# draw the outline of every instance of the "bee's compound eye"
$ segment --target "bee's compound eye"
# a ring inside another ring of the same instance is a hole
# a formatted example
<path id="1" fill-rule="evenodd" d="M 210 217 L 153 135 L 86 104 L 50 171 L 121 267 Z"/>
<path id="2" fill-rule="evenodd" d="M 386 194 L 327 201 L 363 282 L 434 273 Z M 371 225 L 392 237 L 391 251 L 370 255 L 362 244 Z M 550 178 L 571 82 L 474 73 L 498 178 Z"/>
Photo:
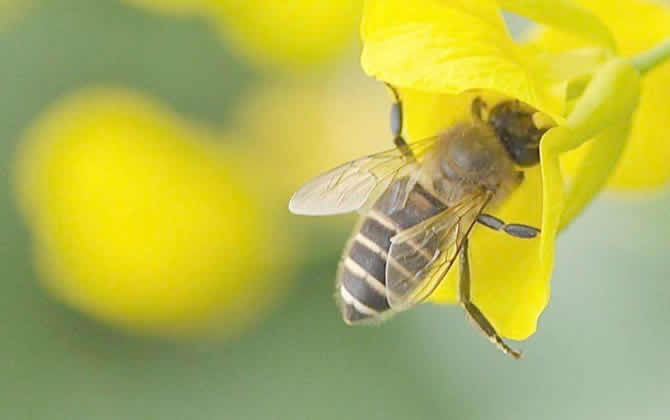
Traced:
<path id="1" fill-rule="evenodd" d="M 509 152 L 512 156 L 513 160 L 519 165 L 525 167 L 532 166 L 538 164 L 540 160 L 539 151 L 539 147 L 526 147 L 522 145 L 512 143 L 507 146 Z"/>

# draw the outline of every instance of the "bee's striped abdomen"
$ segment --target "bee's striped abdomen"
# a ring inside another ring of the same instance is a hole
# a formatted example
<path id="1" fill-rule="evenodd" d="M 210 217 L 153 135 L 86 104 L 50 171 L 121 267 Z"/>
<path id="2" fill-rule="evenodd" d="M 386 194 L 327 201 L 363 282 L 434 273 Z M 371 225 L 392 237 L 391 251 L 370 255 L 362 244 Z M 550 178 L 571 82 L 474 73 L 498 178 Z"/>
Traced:
<path id="1" fill-rule="evenodd" d="M 379 320 L 390 308 L 386 296 L 386 263 L 393 264 L 393 268 L 400 271 L 409 277 L 414 275 L 416 267 L 404 267 L 396 261 L 388 261 L 388 253 L 391 243 L 391 238 L 399 232 L 437 214 L 447 208 L 442 202 L 417 183 L 408 196 L 404 206 L 397 206 L 399 192 L 403 191 L 408 181 L 404 178 L 393 183 L 378 200 L 362 221 L 345 251 L 338 271 L 337 291 L 344 319 L 349 324 Z M 435 244 L 425 244 L 426 255 L 433 255 Z"/>

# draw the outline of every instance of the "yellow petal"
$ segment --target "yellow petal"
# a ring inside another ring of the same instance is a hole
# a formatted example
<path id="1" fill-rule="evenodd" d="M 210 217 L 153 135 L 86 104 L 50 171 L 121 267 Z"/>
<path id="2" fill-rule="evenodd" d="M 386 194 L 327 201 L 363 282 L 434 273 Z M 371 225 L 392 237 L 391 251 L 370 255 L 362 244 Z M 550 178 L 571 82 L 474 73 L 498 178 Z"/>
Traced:
<path id="1" fill-rule="evenodd" d="M 551 25 L 555 30 L 559 30 L 579 36 L 586 41 L 592 41 L 597 45 L 611 51 L 616 50 L 616 44 L 613 35 L 605 24 L 594 14 L 587 9 L 571 1 L 565 0 L 498 0 L 502 8 L 526 17 L 536 22 Z"/>
<path id="2" fill-rule="evenodd" d="M 444 94 L 458 94 L 470 89 L 486 89 L 519 99 L 553 116 L 561 115 L 563 108 L 563 97 L 553 89 L 552 84 L 542 73 L 537 71 L 535 59 L 514 43 L 508 34 L 496 3 L 492 1 L 467 2 L 426 0 L 395 0 L 385 1 L 369 0 L 365 4 L 362 26 L 363 43 L 362 64 L 367 73 L 396 86 Z"/>
<path id="3" fill-rule="evenodd" d="M 634 116 L 630 139 L 616 168 L 608 183 L 608 187 L 615 190 L 653 189 L 665 186 L 670 178 L 670 141 L 670 127 L 667 116 L 670 111 L 668 100 L 670 96 L 670 63 L 667 63 L 647 74 L 642 80 L 640 103 Z M 670 17 L 667 24 L 670 25 Z"/>
<path id="4" fill-rule="evenodd" d="M 565 142 L 557 146 L 556 152 L 562 153 L 572 150 L 599 133 L 604 129 L 629 118 L 635 110 L 639 102 L 640 92 L 640 74 L 628 59 L 616 58 L 604 64 L 596 71 L 581 95 L 575 102 L 573 107 L 563 125 L 572 129 L 572 136 L 566 137 Z"/>
<path id="5" fill-rule="evenodd" d="M 543 218 L 543 233 L 546 225 L 553 229 L 563 228 L 591 201 L 605 183 L 620 156 L 628 137 L 628 130 L 631 116 L 639 100 L 640 75 L 627 59 L 616 58 L 607 62 L 595 73 L 582 94 L 575 102 L 574 107 L 563 124 L 552 129 L 544 135 L 541 144 L 541 164 L 543 168 L 543 184 L 546 209 Z M 563 192 L 562 178 L 559 158 L 569 154 L 579 155 L 579 167 L 567 193 Z M 548 251 L 543 249 L 543 259 Z M 559 210 L 563 214 L 556 215 Z"/>
<path id="6" fill-rule="evenodd" d="M 564 229 L 591 201 L 607 182 L 622 153 L 630 135 L 631 120 L 623 120 L 607 128 L 593 139 L 581 146 L 573 152 L 567 153 L 561 157 L 561 166 L 564 171 L 574 175 L 565 200 L 566 204 L 561 217 L 560 230 Z"/>
<path id="7" fill-rule="evenodd" d="M 399 88 L 399 90 L 403 105 L 404 120 L 404 130 L 409 141 L 415 141 L 433 136 L 456 122 L 470 118 L 469 106 L 475 94 L 470 92 L 459 95 L 443 95 L 412 89 Z"/>
<path id="8" fill-rule="evenodd" d="M 633 119 L 630 139 L 608 184 L 610 188 L 620 190 L 657 188 L 664 185 L 670 178 L 670 144 L 667 140 L 670 136 L 670 127 L 667 123 L 667 99 L 670 95 L 670 61 L 649 72 L 642 80 L 642 88 L 639 106 Z M 633 56 L 654 46 L 664 39 L 670 37 L 670 8 L 659 2 L 636 0 L 581 0 L 577 2 L 588 9 L 610 27 L 617 41 L 620 53 L 625 56 Z M 583 40 L 553 29 L 547 29 L 539 34 L 532 42 L 536 46 L 555 52 L 559 52 L 586 45 Z M 565 165 L 568 174 L 578 166 L 577 162 L 585 157 L 578 153 L 585 153 L 585 149 L 581 152 L 571 153 L 572 164 Z"/>

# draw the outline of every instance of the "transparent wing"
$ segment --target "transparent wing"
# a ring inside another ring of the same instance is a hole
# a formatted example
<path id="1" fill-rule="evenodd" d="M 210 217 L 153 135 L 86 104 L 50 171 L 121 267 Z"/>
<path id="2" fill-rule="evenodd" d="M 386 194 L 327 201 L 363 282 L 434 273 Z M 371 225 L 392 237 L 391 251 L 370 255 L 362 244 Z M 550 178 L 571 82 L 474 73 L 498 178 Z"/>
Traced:
<path id="1" fill-rule="evenodd" d="M 491 195 L 487 193 L 476 193 L 440 213 L 395 235 L 391 240 L 386 269 L 386 279 L 387 299 L 394 310 L 404 310 L 415 304 L 424 300 L 432 294 L 446 275 L 458 256 L 463 241 L 469 234 L 478 216 L 489 202 Z"/>
<path id="2" fill-rule="evenodd" d="M 399 177 L 404 176 L 416 170 L 416 162 L 412 159 L 405 156 L 401 151 L 396 148 L 348 162 L 312 179 L 305 184 L 294 194 L 289 203 L 289 209 L 293 214 L 308 215 L 330 215 L 346 213 L 358 210 L 364 205 L 375 190 L 384 190 L 391 182 Z M 415 157 L 419 158 L 434 147 L 439 137 L 432 137 L 410 144 L 409 148 Z"/>

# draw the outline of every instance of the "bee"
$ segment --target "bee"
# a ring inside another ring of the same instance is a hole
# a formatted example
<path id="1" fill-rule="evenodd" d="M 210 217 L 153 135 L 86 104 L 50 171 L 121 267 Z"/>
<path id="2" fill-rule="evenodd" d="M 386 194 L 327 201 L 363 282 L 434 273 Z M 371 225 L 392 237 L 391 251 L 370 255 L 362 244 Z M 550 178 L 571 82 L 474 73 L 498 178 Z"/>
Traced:
<path id="1" fill-rule="evenodd" d="M 541 234 L 538 228 L 520 223 L 508 223 L 484 211 L 497 208 L 524 180 L 523 169 L 539 164 L 539 142 L 547 127 L 537 127 L 534 122 L 534 108 L 515 100 L 503 101 L 489 111 L 486 103 L 479 96 L 471 102 L 472 118 L 452 126 L 437 135 L 409 144 L 402 137 L 402 103 L 397 91 L 389 85 L 395 100 L 391 109 L 391 126 L 395 148 L 348 162 L 312 179 L 300 188 L 290 200 L 289 210 L 296 215 L 331 215 L 359 211 L 362 215 L 343 253 L 338 269 L 336 283 L 336 297 L 344 320 L 348 325 L 378 323 L 427 299 L 437 288 L 457 260 L 459 264 L 458 299 L 468 318 L 502 351 L 518 359 L 521 353 L 507 345 L 471 298 L 471 283 L 468 252 L 470 233 L 477 224 L 505 233 L 515 238 L 529 240 Z"/>

